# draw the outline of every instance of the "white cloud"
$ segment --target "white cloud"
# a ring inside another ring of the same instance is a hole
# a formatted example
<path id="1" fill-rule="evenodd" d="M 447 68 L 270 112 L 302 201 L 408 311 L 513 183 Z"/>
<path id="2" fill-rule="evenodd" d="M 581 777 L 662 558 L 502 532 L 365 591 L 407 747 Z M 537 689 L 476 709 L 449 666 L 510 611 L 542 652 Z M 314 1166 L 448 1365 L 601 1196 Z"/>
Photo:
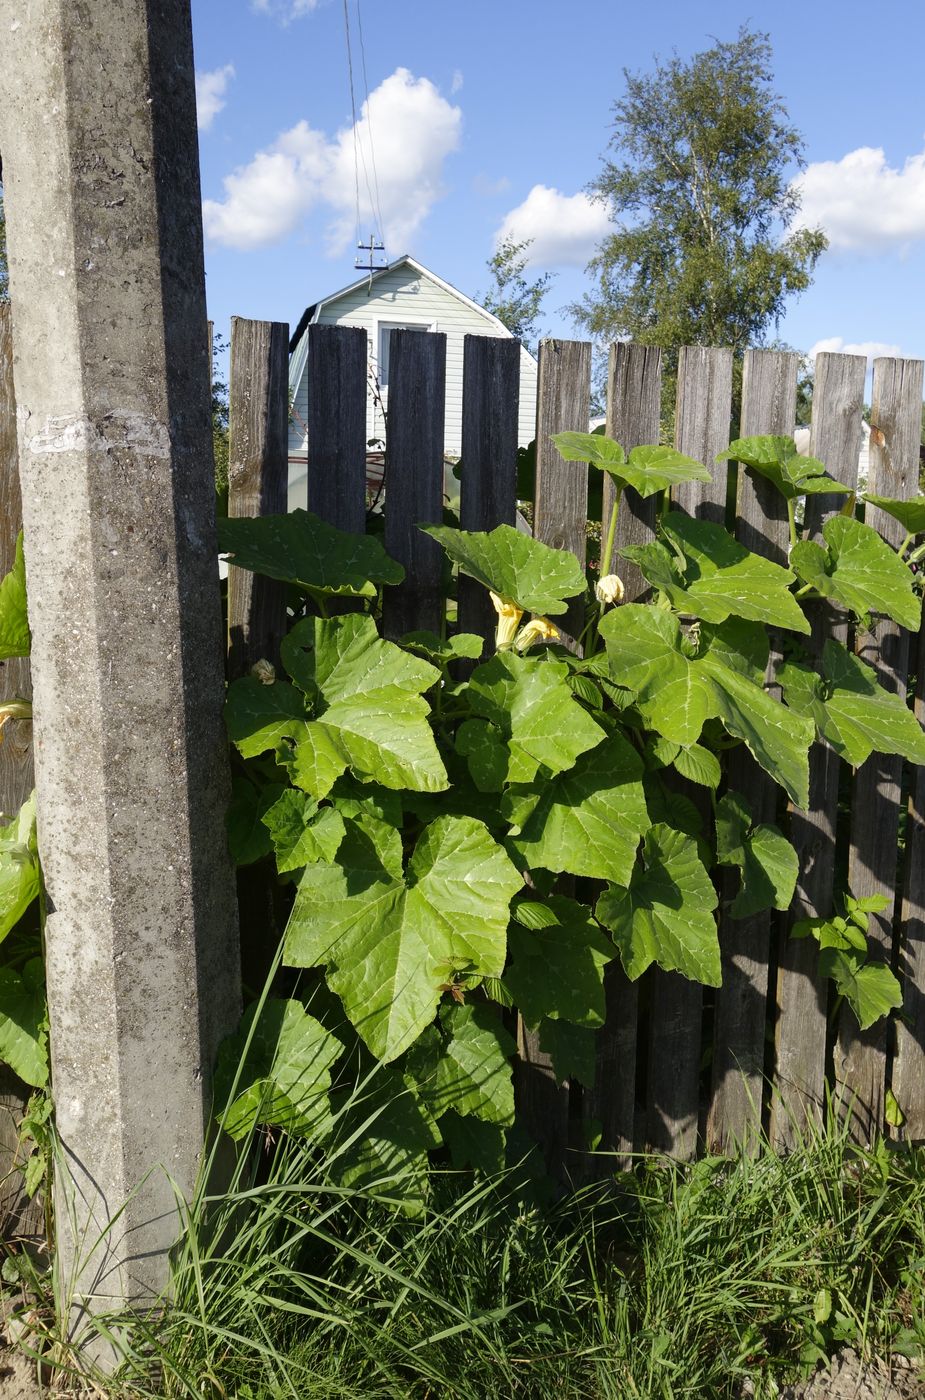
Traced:
<path id="1" fill-rule="evenodd" d="M 862 147 L 846 154 L 841 160 L 811 163 L 796 182 L 802 196 L 802 208 L 798 221 L 803 226 L 821 226 L 827 234 L 833 249 L 875 252 L 925 239 L 925 151 L 907 158 L 901 169 L 889 166 L 883 148 Z"/>
<path id="2" fill-rule="evenodd" d="M 452 76 L 451 87 L 451 95 L 457 94 L 462 88 L 464 84 L 464 77 L 461 69 L 455 69 Z"/>
<path id="3" fill-rule="evenodd" d="M 836 336 L 817 341 L 808 352 L 808 357 L 814 360 L 819 352 L 832 352 L 863 356 L 866 358 L 868 371 L 872 366 L 874 359 L 884 357 L 902 357 L 902 350 L 898 345 L 874 341 L 869 341 L 854 343 L 845 341 L 844 337 Z"/>
<path id="4" fill-rule="evenodd" d="M 518 242 L 532 240 L 527 260 L 531 265 L 545 268 L 559 266 L 585 266 L 609 228 L 609 221 L 605 206 L 583 193 L 568 196 L 553 188 L 538 184 L 532 188 L 524 201 L 506 215 L 495 235 L 496 247 L 508 238 Z"/>
<path id="5" fill-rule="evenodd" d="M 320 0 L 252 0 L 252 7 L 254 11 L 269 15 L 280 20 L 283 24 L 287 24 L 313 11 L 318 7 Z"/>
<path id="6" fill-rule="evenodd" d="M 233 64 L 228 64 L 223 67 L 206 72 L 197 72 L 195 80 L 197 111 L 199 130 L 208 130 L 214 119 L 226 104 L 225 94 L 229 82 L 236 75 Z"/>
<path id="7" fill-rule="evenodd" d="M 212 241 L 245 250 L 276 243 L 290 234 L 313 208 L 325 207 L 334 215 L 327 229 L 329 252 L 341 253 L 354 237 L 356 210 L 355 143 L 359 154 L 360 212 L 362 232 L 377 224 L 376 203 L 381 207 L 384 240 L 392 257 L 405 250 L 441 193 L 444 161 L 459 145 L 462 111 L 448 102 L 427 78 L 418 79 L 401 67 L 374 90 L 363 107 L 355 131 L 351 125 L 330 138 L 303 121 L 281 135 L 272 146 L 224 178 L 224 199 L 203 201 L 205 232 Z"/>

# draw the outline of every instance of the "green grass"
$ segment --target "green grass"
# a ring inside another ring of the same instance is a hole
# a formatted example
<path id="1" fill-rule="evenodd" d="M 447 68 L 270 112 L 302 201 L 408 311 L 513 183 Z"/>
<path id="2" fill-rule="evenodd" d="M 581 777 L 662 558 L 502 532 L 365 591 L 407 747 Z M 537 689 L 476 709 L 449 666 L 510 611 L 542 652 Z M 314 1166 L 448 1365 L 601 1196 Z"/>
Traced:
<path id="1" fill-rule="evenodd" d="M 810 1137 L 784 1160 L 767 1151 L 729 1161 L 712 1157 L 688 1168 L 654 1159 L 545 1211 L 519 1200 L 515 1177 L 483 1183 L 435 1171 L 426 1208 L 412 1217 L 365 1192 L 331 1188 L 306 1145 L 288 1138 L 241 1166 L 231 1191 L 196 1206 L 176 1258 L 173 1303 L 158 1323 L 118 1324 L 127 1360 L 110 1392 L 121 1397 L 239 1397 L 244 1400 L 315 1397 L 331 1400 L 491 1400 L 495 1397 L 600 1397 L 604 1400 L 733 1397 L 747 1375 L 760 1395 L 847 1343 L 868 1354 L 919 1353 L 925 1346 L 925 1152 L 921 1149 L 856 1151 L 842 1132 Z M 380 1193 L 400 1194 L 400 1181 L 383 1182 Z"/>

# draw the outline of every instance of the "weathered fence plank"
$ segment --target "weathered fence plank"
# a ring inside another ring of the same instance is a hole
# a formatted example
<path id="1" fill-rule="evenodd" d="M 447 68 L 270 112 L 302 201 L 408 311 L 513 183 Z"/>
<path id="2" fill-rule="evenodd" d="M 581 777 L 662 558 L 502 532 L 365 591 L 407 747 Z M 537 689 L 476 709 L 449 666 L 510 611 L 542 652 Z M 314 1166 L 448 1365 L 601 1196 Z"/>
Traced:
<path id="1" fill-rule="evenodd" d="M 889 901 L 882 913 L 871 915 L 868 941 L 888 965 L 892 959 L 892 928 L 897 897 L 898 847 L 903 760 L 899 756 L 874 754 L 856 771 L 852 809 L 848 885 L 857 898 L 881 893 Z M 917 494 L 923 382 L 923 361 L 883 358 L 874 361 L 868 489 L 875 494 L 899 498 Z M 867 1143 L 884 1127 L 885 1081 L 889 1023 L 884 1017 L 862 1033 L 851 1009 L 843 1005 L 834 1060 L 837 1098 L 851 1112 L 853 1132 Z M 909 633 L 887 617 L 874 615 L 870 632 L 859 629 L 855 649 L 863 661 L 875 668 L 880 683 L 889 691 L 905 697 L 908 680 Z M 865 517 L 888 542 L 898 547 L 906 533 L 898 521 L 871 505 Z"/>
<path id="2" fill-rule="evenodd" d="M 809 768 L 809 808 L 805 811 L 790 809 L 790 838 L 798 854 L 799 877 L 789 919 L 785 919 L 778 954 L 775 1091 L 770 1106 L 770 1133 L 775 1146 L 785 1149 L 795 1145 L 808 1119 L 818 1122 L 824 1104 L 827 984 L 817 972 L 818 949 L 813 939 L 791 940 L 788 932 L 794 921 L 832 912 L 838 790 L 841 761 L 824 741 L 812 746 Z M 848 487 L 856 486 L 866 367 L 864 357 L 824 353 L 816 357 L 810 452 L 824 462 L 830 474 Z M 823 602 L 806 608 L 814 629 L 807 648 L 818 659 L 826 638 L 847 639 L 847 617 Z M 818 538 L 825 520 L 844 505 L 843 495 L 810 495 L 806 501 L 805 537 Z"/>
<path id="3" fill-rule="evenodd" d="M 460 526 L 467 531 L 488 531 L 501 524 L 515 525 L 520 376 L 520 344 L 516 339 L 467 335 L 464 339 L 461 462 Z M 494 634 L 497 617 L 484 587 L 461 573 L 458 580 L 458 605 L 459 631 L 479 634 L 489 641 Z"/>
<path id="4" fill-rule="evenodd" d="M 903 985 L 903 1009 L 895 1024 L 896 1043 L 892 1077 L 892 1089 L 905 1117 L 904 1136 L 911 1141 L 925 1138 L 925 764 L 915 769 L 908 807 L 905 860 L 905 888 L 900 925 L 898 968 Z M 916 665 L 915 712 L 919 722 L 925 724 L 925 628 L 924 624 L 918 638 Z"/>
<path id="5" fill-rule="evenodd" d="M 261 322 L 235 317 L 231 321 L 228 517 L 249 517 L 286 513 L 288 487 L 288 326 L 284 323 Z M 255 662 L 264 658 L 278 665 L 280 644 L 286 628 L 286 593 L 284 584 L 229 564 L 228 575 L 228 675 L 231 680 L 247 673 Z"/>
<path id="6" fill-rule="evenodd" d="M 683 1158 L 694 1157 L 697 1147 L 703 1003 L 702 987 L 679 975 L 658 969 L 653 977 L 648 1074 L 648 1144 Z M 688 482 L 672 493 L 674 502 L 696 518 L 722 523 L 725 509 L 727 470 L 725 463 L 716 466 L 715 456 L 729 445 L 732 383 L 732 352 L 728 349 L 685 348 L 680 354 L 675 438 L 678 450 L 711 468 L 713 476 L 709 483 Z M 699 810 L 706 827 L 711 821 L 703 789 L 684 788 Z"/>
<path id="7" fill-rule="evenodd" d="M 731 349 L 698 347 L 682 347 L 679 356 L 677 390 L 675 440 L 678 450 L 704 463 L 713 473 L 711 483 L 687 482 L 672 491 L 672 503 L 697 518 L 721 524 L 725 521 L 728 470 L 725 463 L 716 465 L 714 456 L 728 446 L 730 428 L 733 354 Z"/>
<path id="8" fill-rule="evenodd" d="M 29 1092 L 7 1064 L 0 1062 L 0 1238 L 41 1237 L 44 1232 L 43 1192 L 29 1201 L 17 1165 L 23 1163 L 19 1125 Z M 12 332 L 10 304 L 0 304 L 0 579 L 14 566 L 16 539 L 22 523 L 22 506 L 19 479 L 12 363 Z M 30 721 L 13 721 L 4 726 L 0 755 L 0 819 L 5 823 L 29 795 L 34 783 Z M 29 658 L 11 658 L 0 662 L 0 701 L 32 698 Z"/>
<path id="9" fill-rule="evenodd" d="M 307 427 L 307 458 L 308 508 L 322 519 L 341 530 L 363 535 L 366 525 L 367 335 L 363 328 L 312 324 L 308 328 L 307 386 L 308 398 Z"/>
<path id="10" fill-rule="evenodd" d="M 583 567 L 586 559 L 588 468 L 585 463 L 564 461 L 551 441 L 553 435 L 562 431 L 587 431 L 589 418 L 591 362 L 591 343 L 549 339 L 540 344 L 538 375 L 534 536 L 548 545 L 573 552 Z M 565 616 L 555 618 L 567 635 L 577 638 L 582 630 L 584 619 L 583 602 L 572 603 Z"/>
<path id="11" fill-rule="evenodd" d="M 537 454 L 534 535 L 550 546 L 572 550 L 584 567 L 586 552 L 587 508 L 587 464 L 564 461 L 549 439 L 559 431 L 587 431 L 590 399 L 591 349 L 590 343 L 547 340 L 540 344 L 536 444 Z M 567 1085 L 558 1085 L 550 1056 L 540 1048 L 539 1033 L 518 1022 L 519 1059 L 514 1076 L 517 1107 L 526 1128 L 543 1146 L 548 1168 L 555 1177 L 562 1177 L 568 1134 L 569 1093 Z M 566 633 L 577 638 L 583 625 L 583 604 L 574 605 L 563 618 L 556 617 Z"/>
<path id="12" fill-rule="evenodd" d="M 611 1154 L 600 1163 L 603 1171 L 626 1168 L 635 1145 L 636 1074 L 638 1023 L 638 987 L 626 975 L 618 958 L 609 965 L 605 973 L 606 1021 L 598 1036 L 596 1082 L 586 1097 L 586 1117 L 599 1124 L 601 1152 Z M 661 398 L 661 353 L 658 348 L 623 343 L 610 346 L 608 369 L 606 434 L 621 444 L 627 453 L 634 447 L 658 442 Z M 655 530 L 655 496 L 643 501 L 635 490 L 627 487 L 622 493 L 615 537 L 615 553 L 611 568 L 623 578 L 626 602 L 635 602 L 648 593 L 650 587 L 637 566 L 619 557 L 617 549 L 647 542 Z M 610 476 L 604 476 L 602 535 L 606 535 L 615 492 Z"/>
<path id="13" fill-rule="evenodd" d="M 389 554 L 406 568 L 406 582 L 386 590 L 383 609 L 384 631 L 392 639 L 412 630 L 425 629 L 440 633 L 445 610 L 441 587 L 443 554 L 436 542 L 417 528 L 420 523 L 441 523 L 443 510 L 446 336 L 442 333 L 399 330 L 391 332 L 388 401 L 388 426 L 385 462 L 385 547 Z"/>
<path id="14" fill-rule="evenodd" d="M 761 1126 L 771 928 L 770 911 L 734 920 L 725 907 L 719 916 L 724 979 L 715 999 L 712 1094 L 707 1123 L 707 1142 L 711 1151 L 726 1151 L 738 1143 L 755 1143 Z M 792 434 L 796 409 L 798 354 L 751 350 L 745 355 L 742 394 L 741 436 Z M 787 560 L 789 533 L 786 503 L 771 482 L 740 467 L 738 479 L 736 537 L 750 550 L 783 565 Z M 727 787 L 747 798 L 755 824 L 775 821 L 779 790 L 774 780 L 761 769 L 743 744 L 732 750 L 727 763 Z M 726 883 L 726 895 L 731 899 L 740 880 L 737 870 Z M 778 656 L 772 641 L 768 680 L 772 681 Z"/>

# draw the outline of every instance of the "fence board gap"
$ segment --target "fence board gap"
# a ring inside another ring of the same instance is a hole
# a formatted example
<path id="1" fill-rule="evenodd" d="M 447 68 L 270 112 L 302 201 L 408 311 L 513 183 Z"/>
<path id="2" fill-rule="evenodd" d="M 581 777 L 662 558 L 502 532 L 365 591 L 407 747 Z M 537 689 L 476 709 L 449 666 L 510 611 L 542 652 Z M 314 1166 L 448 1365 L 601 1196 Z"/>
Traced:
<path id="1" fill-rule="evenodd" d="M 261 322 L 234 317 L 231 323 L 228 517 L 249 517 L 286 513 L 288 485 L 288 326 L 284 323 Z M 279 647 L 286 628 L 286 597 L 284 584 L 230 564 L 228 571 L 228 674 L 231 680 L 246 673 L 258 659 L 267 659 L 275 665 L 279 663 Z"/>
<path id="2" fill-rule="evenodd" d="M 848 879 L 851 892 L 858 898 L 880 893 L 890 900 L 883 912 L 870 915 L 868 941 L 872 951 L 889 964 L 892 958 L 892 929 L 896 905 L 897 863 L 903 760 L 898 755 L 873 754 L 855 773 Z M 886 358 L 874 362 L 868 489 L 875 494 L 899 498 L 917 494 L 923 382 L 923 361 Z M 839 1102 L 852 1114 L 852 1130 L 861 1141 L 868 1142 L 883 1128 L 889 1020 L 883 1017 L 863 1033 L 846 1003 L 841 1009 L 835 1055 L 836 1092 Z M 891 692 L 906 697 L 910 634 L 887 617 L 874 615 L 870 632 L 859 630 L 855 649 L 863 661 L 875 669 L 880 683 Z M 887 514 L 869 505 L 867 519 L 891 545 L 898 546 L 904 537 L 904 528 Z"/>
<path id="3" fill-rule="evenodd" d="M 501 524 L 516 524 L 516 481 L 519 415 L 520 369 L 520 344 L 516 339 L 468 335 L 464 338 L 463 371 L 460 525 L 466 531 L 489 531 Z M 478 634 L 490 643 L 495 633 L 496 615 L 485 587 L 461 573 L 458 580 L 458 614 L 460 631 Z"/>
<path id="4" fill-rule="evenodd" d="M 724 906 L 719 923 L 724 979 L 715 996 L 712 1091 L 706 1133 L 709 1151 L 728 1151 L 738 1143 L 754 1145 L 760 1135 L 763 1091 L 771 929 L 770 910 L 742 919 L 732 918 Z M 742 437 L 769 434 L 790 436 L 795 419 L 798 354 L 749 350 L 744 360 L 741 429 Z M 786 563 L 789 535 L 786 502 L 770 482 L 740 467 L 738 480 L 736 536 L 752 552 L 781 564 Z M 775 822 L 778 788 L 773 779 L 761 769 L 743 744 L 731 751 L 727 766 L 727 786 L 746 797 L 755 823 Z M 773 679 L 780 654 L 773 637 L 768 674 L 771 691 L 779 698 Z M 727 900 L 733 897 L 739 885 L 737 870 L 724 883 Z"/>
<path id="5" fill-rule="evenodd" d="M 313 324 L 308 327 L 307 384 L 307 497 L 309 510 L 337 528 L 357 535 L 366 532 L 367 365 L 367 333 L 362 328 Z"/>
<path id="6" fill-rule="evenodd" d="M 813 939 L 793 940 L 788 932 L 796 920 L 830 914 L 833 904 L 836 822 L 841 761 L 825 742 L 816 742 L 809 753 L 809 807 L 805 812 L 790 808 L 790 838 L 798 854 L 799 874 L 796 895 L 782 927 L 777 979 L 775 1088 L 770 1107 L 770 1137 L 778 1149 L 794 1148 L 808 1121 L 819 1123 L 824 1103 L 825 1076 L 827 983 L 817 975 L 818 949 Z M 856 487 L 866 369 L 864 357 L 821 352 L 816 358 L 810 453 L 824 462 L 830 474 L 848 487 Z M 814 629 L 805 644 L 811 657 L 818 661 L 826 638 L 847 639 L 847 618 L 824 602 L 805 609 Z M 805 537 L 819 539 L 824 521 L 841 508 L 844 498 L 838 495 L 814 495 L 806 498 Z"/>
<path id="7" fill-rule="evenodd" d="M 417 528 L 419 524 L 441 523 L 443 514 L 444 454 L 446 368 L 446 334 L 399 329 L 391 332 L 389 351 L 388 423 L 385 459 L 385 549 L 403 566 L 407 575 L 403 584 L 386 589 L 383 610 L 384 631 L 390 639 L 412 630 L 443 631 L 445 609 L 442 591 L 443 554 L 437 542 Z"/>
<path id="8" fill-rule="evenodd" d="M 605 974 L 606 1020 L 598 1036 L 595 1086 L 585 1094 L 586 1118 L 599 1124 L 601 1153 L 614 1154 L 602 1157 L 597 1164 L 602 1174 L 628 1168 L 635 1145 L 638 1009 L 638 985 L 629 980 L 618 957 L 608 967 Z M 606 434 L 622 445 L 627 453 L 637 446 L 658 442 L 661 394 L 661 352 L 658 348 L 623 343 L 610 346 L 608 370 Z M 614 549 L 647 542 L 655 532 L 655 496 L 643 501 L 635 490 L 628 488 L 622 493 Z M 623 578 L 626 602 L 640 601 L 650 590 L 639 568 L 615 553 L 611 568 Z M 604 474 L 602 537 L 606 534 L 614 497 L 612 478 Z"/>

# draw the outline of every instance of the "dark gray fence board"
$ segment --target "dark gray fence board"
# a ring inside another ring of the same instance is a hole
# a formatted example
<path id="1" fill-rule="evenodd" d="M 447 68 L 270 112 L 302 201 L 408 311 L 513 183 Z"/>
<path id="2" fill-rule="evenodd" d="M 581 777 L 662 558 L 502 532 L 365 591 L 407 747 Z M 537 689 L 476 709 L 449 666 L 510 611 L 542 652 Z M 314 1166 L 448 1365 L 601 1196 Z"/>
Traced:
<path id="1" fill-rule="evenodd" d="M 541 342 L 539 355 L 537 411 L 535 512 L 534 535 L 552 547 L 571 550 L 584 567 L 586 553 L 588 467 L 584 463 L 564 461 L 550 439 L 560 431 L 587 431 L 589 422 L 591 351 L 590 343 L 552 340 Z M 566 633 L 577 638 L 584 626 L 583 604 L 577 601 L 558 622 Z"/>
<path id="2" fill-rule="evenodd" d="M 391 334 L 387 437 L 385 463 L 385 547 L 389 554 L 406 568 L 406 582 L 386 590 L 383 613 L 385 633 L 392 639 L 412 630 L 425 629 L 441 633 L 444 615 L 444 602 L 441 586 L 443 554 L 436 542 L 416 527 L 420 524 L 441 523 L 443 508 L 445 399 L 446 385 L 446 335 L 398 329 Z"/>
<path id="3" fill-rule="evenodd" d="M 601 1152 L 614 1155 L 600 1158 L 601 1172 L 627 1168 L 635 1145 L 636 1074 L 638 1021 L 638 988 L 627 977 L 618 958 L 609 965 L 605 973 L 606 1019 L 598 1038 L 596 1083 L 587 1095 L 586 1117 L 599 1124 Z M 630 344 L 613 344 L 609 352 L 606 435 L 621 443 L 628 453 L 633 447 L 658 442 L 661 393 L 661 352 L 656 348 Z M 629 487 L 622 494 L 617 523 L 616 547 L 643 543 L 652 537 L 655 519 L 654 498 L 644 501 Z M 637 566 L 615 555 L 611 568 L 623 578 L 626 602 L 633 602 L 647 594 L 650 588 Z M 602 534 L 606 536 L 614 494 L 611 478 L 605 477 Z"/>
<path id="4" fill-rule="evenodd" d="M 312 324 L 308 328 L 307 385 L 308 401 L 307 424 L 308 453 L 307 472 L 309 509 L 328 523 L 347 532 L 363 534 L 366 526 L 367 334 L 363 328 Z"/>
<path id="5" fill-rule="evenodd" d="M 229 517 L 249 517 L 284 513 L 287 508 L 288 468 L 288 325 L 235 318 L 231 322 L 229 478 Z M 228 674 L 231 679 L 245 674 L 258 659 L 265 658 L 276 664 L 286 624 L 285 585 L 231 565 L 228 572 Z"/>
<path id="6" fill-rule="evenodd" d="M 662 358 L 660 348 L 619 342 L 609 348 L 606 434 L 622 445 L 627 454 L 635 447 L 659 443 Z M 635 489 L 628 487 L 622 492 L 611 569 L 622 577 L 627 601 L 636 601 L 648 595 L 650 588 L 637 565 L 619 556 L 620 549 L 651 540 L 654 531 L 657 507 L 657 495 L 643 500 Z M 615 492 L 613 480 L 604 473 L 602 523 L 602 550 L 606 539 Z"/>
<path id="7" fill-rule="evenodd" d="M 678 450 L 704 463 L 713 473 L 711 483 L 693 482 L 683 484 L 672 491 L 672 503 L 698 518 L 723 525 L 725 518 L 727 469 L 725 464 L 715 464 L 715 454 L 728 447 L 731 411 L 733 353 L 729 348 L 683 347 L 679 353 L 675 440 Z"/>
<path id="8" fill-rule="evenodd" d="M 756 1142 L 761 1125 L 771 927 L 771 915 L 768 911 L 743 919 L 733 919 L 724 908 L 719 922 L 724 981 L 717 993 L 714 1024 L 713 1085 L 706 1137 L 710 1150 L 723 1151 L 737 1143 Z M 791 434 L 795 418 L 798 354 L 751 350 L 745 354 L 740 435 Z M 783 565 L 787 560 L 789 536 L 786 502 L 769 481 L 739 468 L 736 537 L 752 551 Z M 727 764 L 727 788 L 741 793 L 749 802 L 755 823 L 774 822 L 779 791 L 773 779 L 757 764 L 743 744 L 732 751 Z M 737 871 L 725 882 L 727 898 L 734 897 L 739 877 Z M 773 682 L 778 653 L 772 644 L 768 680 Z"/>
<path id="9" fill-rule="evenodd" d="M 587 509 L 587 465 L 564 461 L 550 440 L 559 431 L 587 431 L 590 399 L 591 347 L 589 343 L 549 340 L 541 342 L 539 358 L 536 448 L 537 452 L 534 531 L 536 537 L 552 547 L 570 549 L 584 566 L 586 549 Z M 568 1092 L 557 1085 L 550 1056 L 540 1048 L 538 1034 L 519 1024 L 518 1036 L 520 1059 L 514 1076 L 517 1107 L 527 1130 L 542 1144 L 550 1172 L 559 1178 L 564 1174 L 564 1155 L 568 1142 Z M 579 636 L 583 623 L 583 605 L 578 604 L 556 620 L 572 638 Z"/>
<path id="10" fill-rule="evenodd" d="M 884 961 L 891 962 L 898 865 L 898 848 L 903 761 L 899 756 L 873 754 L 855 773 L 848 879 L 850 890 L 858 898 L 880 893 L 890 901 L 882 913 L 871 915 L 868 942 Z M 900 498 L 917 494 L 923 382 L 923 361 L 886 358 L 874 361 L 868 490 L 875 494 Z M 889 1023 L 884 1017 L 862 1033 L 850 1008 L 842 1006 L 834 1058 L 837 1096 L 851 1109 L 854 1134 L 867 1143 L 884 1127 L 885 1082 Z M 861 659 L 876 670 L 880 684 L 905 698 L 909 665 L 909 633 L 886 617 L 874 615 L 870 632 L 858 630 L 856 650 Z M 889 514 L 868 506 L 868 521 L 895 547 L 902 542 L 906 531 Z"/>
<path id="11" fill-rule="evenodd" d="M 490 530 L 500 524 L 515 525 L 521 346 L 516 339 L 467 335 L 464 339 L 460 524 L 465 531 Z M 462 574 L 458 580 L 459 630 L 481 635 L 489 641 L 493 637 L 497 618 L 485 588 Z"/>
<path id="12" fill-rule="evenodd" d="M 668 1151 L 683 1159 L 696 1155 L 700 1102 L 699 1088 L 703 1013 L 703 988 L 676 973 L 656 970 L 653 978 L 648 1077 L 648 1143 L 654 1149 Z M 722 523 L 725 505 L 727 470 L 725 463 L 716 465 L 715 456 L 728 446 L 731 410 L 732 352 L 727 349 L 685 348 L 679 358 L 676 424 L 676 445 L 679 451 L 708 466 L 713 474 L 709 482 L 690 482 L 672 492 L 673 500 L 695 518 Z M 707 831 L 710 821 L 709 804 L 703 788 L 681 785 L 700 810 Z"/>
<path id="13" fill-rule="evenodd" d="M 827 983 L 817 975 L 818 949 L 813 939 L 793 940 L 788 931 L 794 921 L 832 912 L 835 860 L 835 833 L 840 761 L 826 743 L 815 743 L 810 754 L 809 806 L 806 812 L 790 809 L 790 838 L 797 852 L 800 872 L 789 919 L 785 920 L 778 954 L 775 1093 L 771 1100 L 771 1140 L 781 1148 L 794 1147 L 809 1118 L 818 1121 L 824 1105 Z M 810 447 L 812 454 L 824 462 L 830 474 L 847 486 L 856 486 L 866 368 L 864 357 L 821 353 L 816 358 Z M 827 636 L 847 639 L 847 619 L 824 602 L 807 608 L 814 629 L 806 648 L 817 657 Z M 805 533 L 818 538 L 825 519 L 842 507 L 844 496 L 820 495 L 807 497 Z"/>

